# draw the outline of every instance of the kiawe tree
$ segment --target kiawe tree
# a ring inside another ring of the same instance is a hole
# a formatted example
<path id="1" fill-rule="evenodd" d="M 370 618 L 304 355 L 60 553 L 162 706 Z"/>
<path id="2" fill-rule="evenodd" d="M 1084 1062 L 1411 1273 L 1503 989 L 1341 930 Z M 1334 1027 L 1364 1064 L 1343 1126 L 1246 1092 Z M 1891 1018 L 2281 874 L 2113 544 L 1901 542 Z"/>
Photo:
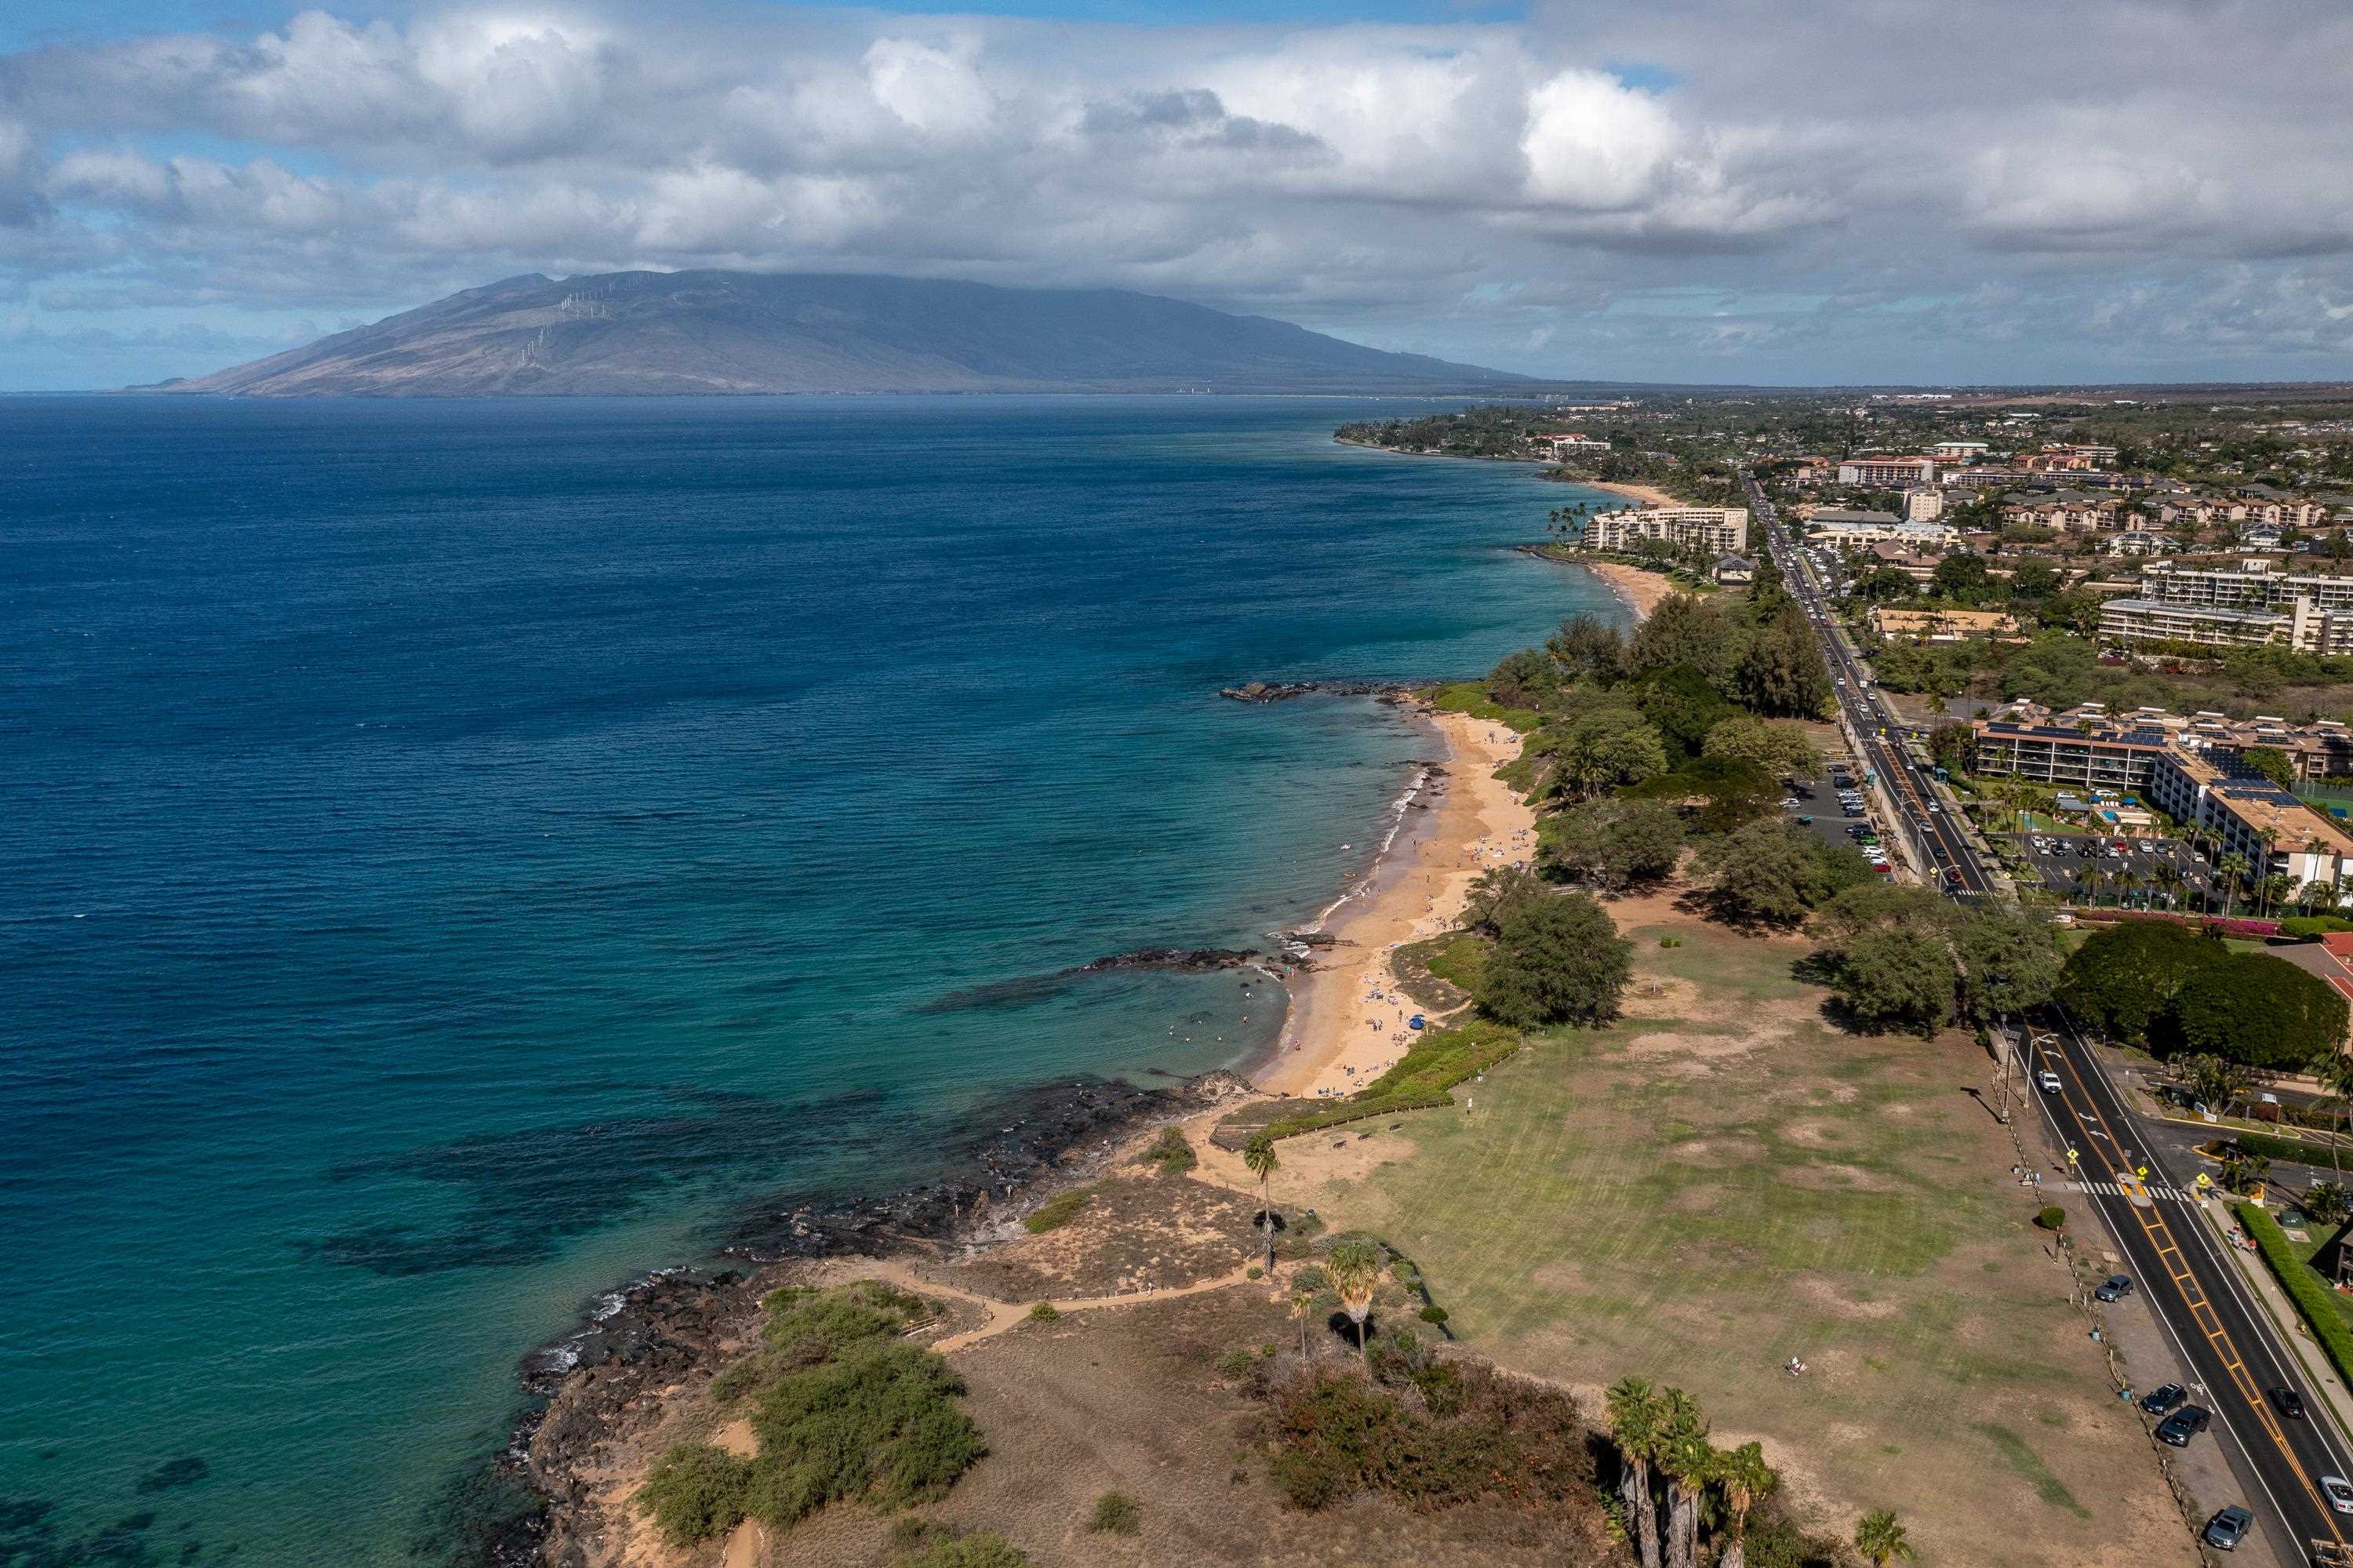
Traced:
<path id="1" fill-rule="evenodd" d="M 1708 731 L 1702 747 L 1702 757 L 1749 763 L 1777 779 L 1788 777 L 1811 780 L 1819 773 L 1820 755 L 1802 729 L 1793 724 L 1770 722 L 1749 715 L 1736 715 L 1721 720 Z"/>
<path id="2" fill-rule="evenodd" d="M 1540 863 L 1554 875 L 1614 891 L 1637 884 L 1656 881 L 1673 873 L 1685 841 L 1679 812 L 1667 802 L 1603 799 L 1583 803 L 1539 820 L 1537 831 Z"/>
<path id="3" fill-rule="evenodd" d="M 1566 894 L 1517 907 L 1506 918 L 1483 967 L 1478 1001 L 1488 1014 L 1517 1027 L 1535 1027 L 1566 1022 L 1596 1022 L 1614 1017 L 1631 970 L 1632 944 L 1619 936 L 1608 914 L 1585 894 Z"/>

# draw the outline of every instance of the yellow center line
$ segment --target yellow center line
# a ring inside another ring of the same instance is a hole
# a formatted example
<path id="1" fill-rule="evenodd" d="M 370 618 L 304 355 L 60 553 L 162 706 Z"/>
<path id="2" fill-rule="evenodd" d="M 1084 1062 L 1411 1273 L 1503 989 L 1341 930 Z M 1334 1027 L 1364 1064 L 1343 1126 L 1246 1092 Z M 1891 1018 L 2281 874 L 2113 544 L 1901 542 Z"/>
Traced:
<path id="1" fill-rule="evenodd" d="M 2223 1368 L 2256 1420 L 2314 1503 L 2329 1532 L 2343 1545 L 2347 1539 L 2335 1522 L 2333 1511 L 2290 1445 L 2214 1308 L 2193 1277 L 2173 1276 L 2173 1282 L 2195 1324 L 2204 1330 L 2207 1318 L 2215 1325 L 2205 1332 L 2210 1342 L 2218 1343 L 2226 1356 Z M 2131 1174 L 2119 1162 L 2107 1124 L 2070 1059 L 2066 1070 L 2089 1112 L 2090 1121 L 2065 1095 L 2059 1097 L 2062 1105 L 2085 1136 L 2080 1142 L 2091 1146 L 2111 1176 L 2122 1179 Z M 2162 1237 L 2164 1248 L 2179 1250 L 2166 1221 L 2154 1208 L 2127 1207 L 2153 1248 Z"/>

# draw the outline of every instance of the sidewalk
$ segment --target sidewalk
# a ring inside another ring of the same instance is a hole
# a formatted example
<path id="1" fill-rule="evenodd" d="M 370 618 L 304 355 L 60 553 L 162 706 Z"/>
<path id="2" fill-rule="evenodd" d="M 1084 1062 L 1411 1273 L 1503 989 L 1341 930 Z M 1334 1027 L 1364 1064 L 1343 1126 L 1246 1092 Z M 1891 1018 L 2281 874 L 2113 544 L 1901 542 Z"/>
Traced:
<path id="1" fill-rule="evenodd" d="M 2349 1391 L 2259 1253 L 2231 1245 L 2228 1237 L 2236 1221 L 2219 1201 L 2209 1199 L 2199 1205 L 2256 1299 L 2279 1330 L 2282 1340 L 2290 1346 L 2320 1397 L 2339 1438 L 2353 1445 L 2353 1391 Z"/>

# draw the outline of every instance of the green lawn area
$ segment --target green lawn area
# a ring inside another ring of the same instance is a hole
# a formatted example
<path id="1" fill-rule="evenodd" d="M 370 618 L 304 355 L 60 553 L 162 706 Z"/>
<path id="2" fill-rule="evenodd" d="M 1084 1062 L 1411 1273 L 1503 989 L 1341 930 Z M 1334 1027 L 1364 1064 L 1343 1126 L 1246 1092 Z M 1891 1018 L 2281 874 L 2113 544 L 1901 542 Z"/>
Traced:
<path id="1" fill-rule="evenodd" d="M 2304 1234 L 2310 1239 L 2298 1243 L 2292 1234 L 2285 1237 L 2289 1251 L 2297 1262 L 2310 1268 L 2324 1288 L 2324 1293 L 2334 1308 L 2339 1320 L 2349 1330 L 2353 1330 L 2353 1298 L 2335 1291 L 2331 1277 L 2313 1266 L 2314 1260 L 2335 1234 L 2336 1226 L 2314 1224 L 2306 1226 Z"/>
<path id="2" fill-rule="evenodd" d="M 1591 1391 L 1628 1372 L 1685 1387 L 1701 1399 L 1721 1431 L 1762 1438 L 1776 1464 L 1797 1463 L 1809 1489 L 1842 1508 L 1894 1507 L 1931 1562 L 2066 1564 L 2189 1560 L 2137 1424 L 2115 1398 L 2009 1171 L 2011 1144 L 1966 1087 L 1989 1082 L 1989 1063 L 1966 1039 L 1849 1038 L 1822 1022 L 1820 991 L 1790 977 L 1803 941 L 1753 939 L 1683 919 L 1629 927 L 1639 973 L 1627 1020 L 1605 1031 L 1554 1031 L 1488 1073 L 1472 1108 L 1414 1116 L 1400 1134 L 1416 1147 L 1356 1180 L 1332 1178 L 1306 1195 L 1334 1229 L 1366 1228 L 1412 1254 L 1472 1348 L 1513 1367 Z M 1802 1379 L 1779 1370 L 1794 1355 L 1810 1365 Z"/>

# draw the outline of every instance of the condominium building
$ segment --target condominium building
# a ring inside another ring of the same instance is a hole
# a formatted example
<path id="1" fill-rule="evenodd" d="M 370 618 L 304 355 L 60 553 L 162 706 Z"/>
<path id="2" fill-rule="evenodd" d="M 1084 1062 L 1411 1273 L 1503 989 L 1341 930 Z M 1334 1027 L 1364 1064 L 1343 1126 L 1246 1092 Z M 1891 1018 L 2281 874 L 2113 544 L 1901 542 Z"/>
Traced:
<path id="1" fill-rule="evenodd" d="M 1838 471 L 1838 482 L 1842 484 L 1897 488 L 1911 485 L 1934 485 L 1936 475 L 1936 460 L 1929 457 L 1895 456 L 1888 457 L 1859 457 L 1841 461 Z"/>
<path id="2" fill-rule="evenodd" d="M 2108 601 L 2103 608 L 2100 633 L 2105 640 L 2126 642 L 2177 641 L 2215 646 L 2282 645 L 2306 653 L 2353 654 L 2353 577 L 2279 572 L 2267 561 L 2251 560 L 2221 569 L 2158 560 L 2144 566 L 2137 595 Z"/>
<path id="3" fill-rule="evenodd" d="M 1586 524 L 1583 543 L 1586 548 L 1609 551 L 1629 551 L 1640 541 L 1648 540 L 1718 554 L 1740 555 L 1746 553 L 1748 514 L 1746 508 L 1680 507 L 1641 507 L 1597 513 Z"/>
<path id="4" fill-rule="evenodd" d="M 2094 704 L 2063 715 L 2022 705 L 2009 715 L 1974 721 L 1977 741 L 1976 772 L 2015 776 L 2055 786 L 2137 793 L 2180 821 L 2214 834 L 2223 853 L 2240 853 L 2259 874 L 2337 885 L 2353 881 L 2353 836 L 2252 768 L 2242 753 L 2254 745 L 2270 745 L 2288 753 L 2297 769 L 2353 769 L 2353 737 L 2333 724 L 2297 731 L 2273 718 L 2239 725 L 2211 713 L 2183 718 L 2151 708 L 2113 719 Z"/>

